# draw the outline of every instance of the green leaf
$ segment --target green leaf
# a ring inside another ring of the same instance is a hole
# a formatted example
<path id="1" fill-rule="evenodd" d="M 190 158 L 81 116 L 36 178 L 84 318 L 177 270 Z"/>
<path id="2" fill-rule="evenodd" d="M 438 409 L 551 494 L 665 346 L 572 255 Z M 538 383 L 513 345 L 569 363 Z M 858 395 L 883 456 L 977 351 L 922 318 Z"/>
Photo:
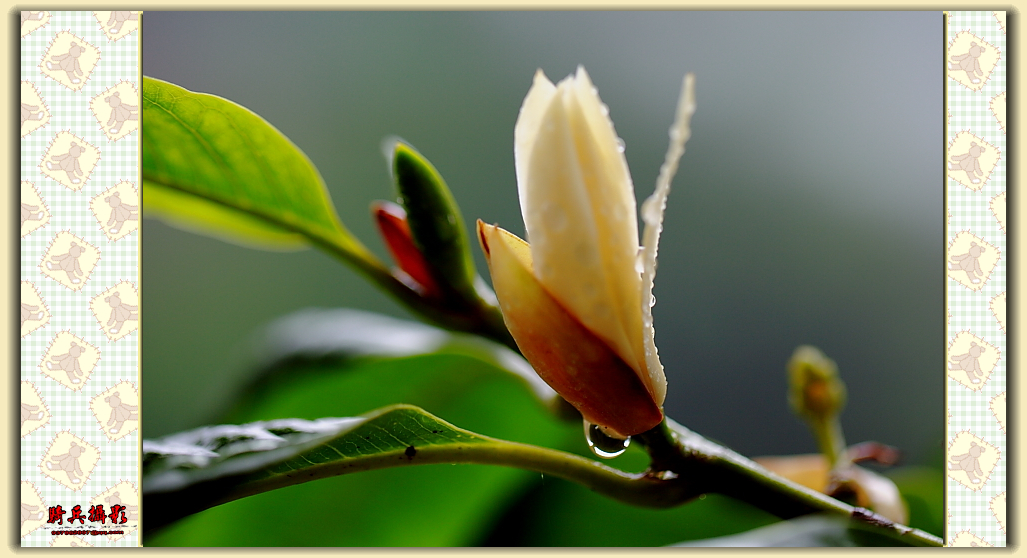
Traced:
<path id="1" fill-rule="evenodd" d="M 142 95 L 143 127 L 142 131 L 143 209 L 185 228 L 227 238 L 243 244 L 280 249 L 293 249 L 306 241 L 353 266 L 413 310 L 438 323 L 457 329 L 478 331 L 482 317 L 477 315 L 470 316 L 427 301 L 399 280 L 340 223 L 318 171 L 302 151 L 264 119 L 245 108 L 220 97 L 190 91 L 153 78 L 144 78 Z M 493 329 L 486 333 L 502 341 L 507 334 L 500 318 L 487 314 Z"/>
<path id="2" fill-rule="evenodd" d="M 143 494 L 149 510 L 146 525 L 148 529 L 157 528 L 182 516 L 246 496 L 339 474 L 392 467 L 424 460 L 426 455 L 487 443 L 486 439 L 458 429 L 412 406 L 395 406 L 358 418 L 305 421 L 297 419 L 208 427 L 177 434 L 154 441 L 144 441 L 144 463 Z"/>
<path id="3" fill-rule="evenodd" d="M 339 222 L 320 175 L 304 153 L 269 123 L 249 110 L 223 98 L 190 91 L 160 80 L 144 77 L 142 95 L 142 109 L 145 125 L 142 130 L 144 209 L 194 230 L 199 229 L 243 243 L 275 247 L 296 246 L 301 240 L 321 246 L 362 267 L 380 266 L 373 257 Z"/>
<path id="4" fill-rule="evenodd" d="M 164 437 L 157 440 L 143 440 L 144 490 L 152 492 L 168 492 L 211 479 L 260 469 L 296 455 L 307 447 L 314 447 L 365 422 L 362 418 L 330 418 L 313 421 L 298 419 L 283 419 L 238 425 L 209 426 Z"/>
<path id="5" fill-rule="evenodd" d="M 869 546 L 906 546 L 894 539 L 866 529 L 860 523 L 836 516 L 810 515 L 778 523 L 736 535 L 694 541 L 673 545 L 683 547 L 846 547 Z"/>
<path id="6" fill-rule="evenodd" d="M 212 203 L 205 199 L 179 190 L 168 188 L 144 179 L 144 210 L 148 216 L 156 217 L 189 232 L 216 237 L 245 247 L 272 250 L 299 250 L 309 248 L 309 244 L 304 236 L 270 225 L 266 221 L 228 207 Z"/>
<path id="7" fill-rule="evenodd" d="M 480 465 L 429 465 L 368 471 L 357 475 L 344 475 L 251 496 L 199 512 L 157 532 L 144 533 L 145 546 L 417 546 L 461 546 L 475 544 L 507 506 L 539 474 L 520 469 Z M 312 419 L 328 416 L 355 416 L 372 409 L 400 403 L 414 404 L 469 430 L 500 438 L 546 447 L 587 450 L 579 426 L 553 420 L 520 380 L 476 358 L 455 354 L 433 354 L 394 358 L 367 357 L 302 360 L 286 363 L 234 406 L 234 412 L 218 420 L 223 423 L 243 423 L 289 417 Z M 328 515 L 337 527 L 325 530 L 320 519 Z"/>
<path id="8" fill-rule="evenodd" d="M 485 437 L 456 427 L 411 405 L 397 405 L 354 419 L 322 419 L 315 423 L 295 419 L 234 426 L 208 427 L 145 443 L 143 493 L 149 511 L 144 525 L 151 530 L 191 513 L 247 496 L 343 474 L 418 464 L 472 463 L 501 465 L 524 468 L 575 480 L 606 494 L 630 498 L 641 494 L 652 484 L 649 479 L 624 473 L 572 454 Z M 215 455 L 200 455 L 205 450 Z"/>
<path id="9" fill-rule="evenodd" d="M 536 373 L 524 358 L 505 346 L 475 335 L 451 332 L 425 324 L 352 309 L 307 309 L 275 321 L 256 340 L 258 366 L 264 370 L 251 386 L 250 391 L 262 391 L 281 374 L 296 374 L 296 364 L 311 362 L 344 364 L 351 359 L 368 358 L 399 358 L 433 354 L 465 356 L 485 364 L 485 370 L 508 375 L 524 385 L 542 405 L 554 410 L 563 410 L 562 400 Z M 321 369 L 339 373 L 351 371 L 343 365 Z M 466 370 L 455 368 L 450 373 L 454 376 L 466 374 Z"/>

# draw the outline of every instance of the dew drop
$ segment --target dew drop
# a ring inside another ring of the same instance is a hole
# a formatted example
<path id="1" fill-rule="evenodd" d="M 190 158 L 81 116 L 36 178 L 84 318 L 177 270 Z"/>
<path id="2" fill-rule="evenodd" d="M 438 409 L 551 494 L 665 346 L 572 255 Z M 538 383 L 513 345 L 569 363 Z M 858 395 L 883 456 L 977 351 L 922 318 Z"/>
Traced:
<path id="1" fill-rule="evenodd" d="M 618 137 L 616 140 L 617 147 L 617 151 L 621 153 L 625 152 L 625 143 L 623 139 Z"/>
<path id="2" fill-rule="evenodd" d="M 591 451 L 597 456 L 601 458 L 608 459 L 616 457 L 622 454 L 629 447 L 630 441 L 630 437 L 622 440 L 611 436 L 603 432 L 602 428 L 597 425 L 590 423 L 586 420 L 584 424 L 585 437 Z"/>
<path id="3" fill-rule="evenodd" d="M 649 304 L 650 307 L 654 307 L 656 303 L 656 298 L 654 294 L 651 294 Z"/>
<path id="4" fill-rule="evenodd" d="M 603 116 L 608 116 L 609 112 L 608 106 L 604 103 L 600 103 L 600 111 Z"/>
<path id="5" fill-rule="evenodd" d="M 643 219 L 647 224 L 652 225 L 658 224 L 661 219 L 663 209 L 660 204 L 655 195 L 648 197 L 642 206 L 642 213 Z"/>

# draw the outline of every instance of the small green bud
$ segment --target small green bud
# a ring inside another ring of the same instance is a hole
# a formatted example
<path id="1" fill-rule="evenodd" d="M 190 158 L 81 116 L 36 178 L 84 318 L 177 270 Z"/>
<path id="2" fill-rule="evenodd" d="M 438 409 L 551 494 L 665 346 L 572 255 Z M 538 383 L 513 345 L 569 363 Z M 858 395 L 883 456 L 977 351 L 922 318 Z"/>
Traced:
<path id="1" fill-rule="evenodd" d="M 828 358 L 818 349 L 812 346 L 800 346 L 794 353 L 787 366 L 790 386 L 789 401 L 794 411 L 808 422 L 821 450 L 832 469 L 841 461 L 845 461 L 844 452 L 845 443 L 838 417 L 845 404 L 846 396 L 846 389 L 838 374 L 837 367 L 834 361 Z"/>
<path id="2" fill-rule="evenodd" d="M 846 399 L 846 389 L 838 374 L 836 363 L 824 355 L 819 349 L 809 345 L 797 348 L 788 364 L 788 369 L 790 385 L 789 402 L 796 413 L 808 419 L 824 420 L 830 417 L 838 415 L 844 407 Z"/>

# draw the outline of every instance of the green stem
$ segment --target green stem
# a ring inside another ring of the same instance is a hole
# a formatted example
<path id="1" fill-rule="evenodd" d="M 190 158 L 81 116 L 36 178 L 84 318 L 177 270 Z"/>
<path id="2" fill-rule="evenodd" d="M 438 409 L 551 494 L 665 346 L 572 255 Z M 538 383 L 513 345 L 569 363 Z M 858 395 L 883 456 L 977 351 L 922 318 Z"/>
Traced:
<path id="1" fill-rule="evenodd" d="M 495 306 L 482 301 L 476 308 L 454 311 L 445 304 L 437 304 L 423 297 L 400 281 L 365 248 L 354 240 L 352 247 L 342 247 L 337 242 L 314 235 L 307 231 L 296 231 L 305 235 L 316 246 L 345 264 L 353 266 L 373 283 L 415 312 L 432 322 L 446 329 L 480 335 L 519 351 L 504 322 L 500 310 Z"/>
<path id="2" fill-rule="evenodd" d="M 812 419 L 809 422 L 821 453 L 827 458 L 829 470 L 833 470 L 838 466 L 846 466 L 846 450 L 844 436 L 837 415 L 832 415 L 822 420 Z"/>
<path id="3" fill-rule="evenodd" d="M 668 419 L 659 426 L 637 437 L 646 447 L 652 457 L 651 471 L 664 469 L 675 472 L 678 476 L 701 480 L 704 491 L 720 493 L 747 502 L 784 519 L 788 519 L 812 513 L 824 513 L 848 518 L 860 522 L 865 526 L 904 543 L 917 546 L 943 546 L 943 540 L 928 533 L 892 522 L 863 508 L 856 508 L 778 476 L 737 453 L 713 443 Z"/>

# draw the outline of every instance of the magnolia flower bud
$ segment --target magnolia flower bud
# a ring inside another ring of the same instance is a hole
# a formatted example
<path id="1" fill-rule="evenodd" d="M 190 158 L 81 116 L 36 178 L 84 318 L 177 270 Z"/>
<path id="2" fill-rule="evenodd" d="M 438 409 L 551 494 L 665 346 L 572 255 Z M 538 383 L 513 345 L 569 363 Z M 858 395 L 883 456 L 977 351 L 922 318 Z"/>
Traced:
<path id="1" fill-rule="evenodd" d="M 788 363 L 789 382 L 790 386 L 789 401 L 794 411 L 810 420 L 822 421 L 831 419 L 838 415 L 845 405 L 846 393 L 845 385 L 839 377 L 836 364 L 815 347 L 809 346 L 799 346 Z"/>
<path id="2" fill-rule="evenodd" d="M 665 375 L 653 342 L 651 303 L 656 250 L 669 183 L 688 135 L 687 124 L 694 109 L 689 76 L 672 133 L 672 145 L 655 194 L 646 203 L 646 244 L 640 249 L 636 205 L 622 144 L 585 70 L 579 66 L 576 74 L 554 85 L 539 71 L 522 106 L 515 129 L 515 159 L 520 203 L 530 245 L 502 229 L 478 222 L 479 239 L 486 255 L 504 319 L 519 348 L 543 379 L 581 412 L 585 419 L 612 435 L 624 437 L 644 432 L 660 423 L 666 391 Z"/>

